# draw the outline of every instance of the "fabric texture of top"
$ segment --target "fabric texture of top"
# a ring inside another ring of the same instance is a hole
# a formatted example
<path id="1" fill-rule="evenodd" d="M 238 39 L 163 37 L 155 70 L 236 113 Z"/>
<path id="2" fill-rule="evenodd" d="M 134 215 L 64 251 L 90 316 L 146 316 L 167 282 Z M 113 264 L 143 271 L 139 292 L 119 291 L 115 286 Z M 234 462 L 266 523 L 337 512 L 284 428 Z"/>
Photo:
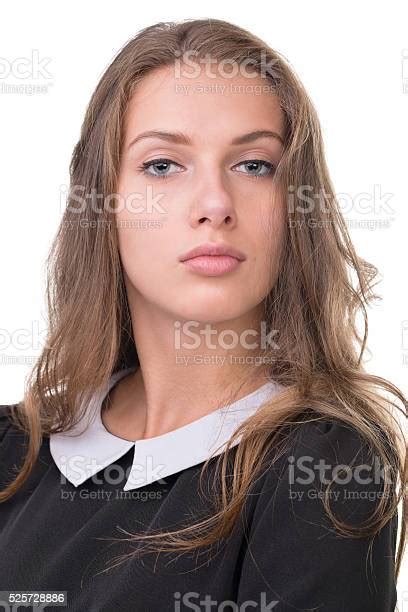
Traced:
<path id="1" fill-rule="evenodd" d="M 128 370 L 123 370 L 113 376 L 107 389 L 97 394 L 89 407 L 87 426 L 72 437 L 60 433 L 44 438 L 39 457 L 29 478 L 13 497 L 0 504 L 0 591 L 66 591 L 67 607 L 47 605 L 46 610 L 149 612 L 272 610 L 279 612 L 393 612 L 397 601 L 394 567 L 398 521 L 397 513 L 374 538 L 341 536 L 325 512 L 321 498 L 322 482 L 315 477 L 324 462 L 329 482 L 336 466 L 365 466 L 364 478 L 339 479 L 331 488 L 330 505 L 336 517 L 352 525 L 361 525 L 374 511 L 384 484 L 368 470 L 376 465 L 370 449 L 354 429 L 335 419 L 298 423 L 290 433 L 285 451 L 273 462 L 274 448 L 269 448 L 262 471 L 254 477 L 242 510 L 231 534 L 208 549 L 191 552 L 150 553 L 135 557 L 138 545 L 129 541 L 132 533 L 147 533 L 187 526 L 213 514 L 214 470 L 218 457 L 212 457 L 201 488 L 198 481 L 204 460 L 277 388 L 269 382 L 251 394 L 180 429 L 154 438 L 132 442 L 117 437 L 105 430 L 100 417 L 101 404 L 108 391 Z M 0 488 L 11 481 L 24 457 L 27 438 L 10 420 L 10 406 L 0 406 Z M 127 561 L 107 570 L 121 555 L 128 555 Z M 238 444 L 233 447 L 227 463 L 231 469 Z M 148 458 L 152 459 L 152 472 L 144 468 Z"/>

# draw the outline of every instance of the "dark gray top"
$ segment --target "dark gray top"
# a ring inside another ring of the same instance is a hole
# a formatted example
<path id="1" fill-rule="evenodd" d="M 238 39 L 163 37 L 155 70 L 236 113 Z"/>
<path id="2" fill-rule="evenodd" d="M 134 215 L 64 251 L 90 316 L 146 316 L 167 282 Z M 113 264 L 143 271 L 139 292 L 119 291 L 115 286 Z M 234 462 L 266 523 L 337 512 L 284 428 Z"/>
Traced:
<path id="1" fill-rule="evenodd" d="M 211 502 L 199 493 L 198 478 L 202 462 L 134 490 L 123 491 L 124 482 L 106 477 L 106 467 L 76 487 L 62 476 L 50 454 L 49 438 L 44 437 L 39 458 L 29 479 L 15 496 L 0 505 L 0 590 L 67 591 L 67 609 L 79 612 L 156 612 L 190 610 L 210 611 L 273 610 L 277 612 L 314 609 L 323 612 L 394 612 L 397 597 L 394 576 L 394 562 L 398 516 L 393 518 L 374 539 L 341 537 L 326 515 L 318 491 L 325 486 L 317 477 L 319 460 L 329 466 L 326 476 L 339 464 L 374 464 L 374 458 L 355 431 L 342 423 L 327 420 L 297 424 L 290 432 L 289 445 L 272 467 L 272 448 L 268 450 L 263 469 L 253 482 L 242 513 L 230 537 L 201 553 L 151 553 L 128 561 L 107 572 L 102 571 L 120 555 L 135 551 L 136 547 L 129 542 L 113 542 L 102 538 L 127 538 L 129 533 L 187 525 L 190 518 L 196 519 L 211 515 Z M 384 483 L 366 470 L 345 483 L 333 485 L 331 499 L 335 515 L 357 526 L 374 511 Z M 9 406 L 0 406 L 0 488 L 11 480 L 13 467 L 22 464 L 24 436 L 9 420 Z M 114 464 L 123 475 L 132 464 L 134 448 L 129 448 Z M 210 493 L 215 457 L 205 480 L 204 490 Z M 50 605 L 47 610 L 65 609 Z M 231 459 L 239 445 L 231 450 Z"/>

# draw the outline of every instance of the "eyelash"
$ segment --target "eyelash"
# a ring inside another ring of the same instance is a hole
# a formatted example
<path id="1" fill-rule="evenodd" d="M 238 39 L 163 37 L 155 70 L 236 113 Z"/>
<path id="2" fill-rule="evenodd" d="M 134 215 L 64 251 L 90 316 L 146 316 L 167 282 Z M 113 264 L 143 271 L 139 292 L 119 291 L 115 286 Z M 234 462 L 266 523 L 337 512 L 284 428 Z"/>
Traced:
<path id="1" fill-rule="evenodd" d="M 152 174 L 147 171 L 152 166 L 162 163 L 172 164 L 180 166 L 175 162 L 170 159 L 166 158 L 157 158 L 147 162 L 143 162 L 138 168 L 139 171 L 148 176 L 156 179 L 165 179 L 171 175 L 161 174 Z M 249 159 L 243 161 L 236 165 L 240 166 L 241 165 L 251 163 L 261 163 L 269 168 L 269 172 L 263 175 L 255 175 L 247 174 L 253 178 L 258 179 L 263 178 L 267 178 L 271 176 L 277 168 L 273 164 L 265 160 L 259 159 Z"/>

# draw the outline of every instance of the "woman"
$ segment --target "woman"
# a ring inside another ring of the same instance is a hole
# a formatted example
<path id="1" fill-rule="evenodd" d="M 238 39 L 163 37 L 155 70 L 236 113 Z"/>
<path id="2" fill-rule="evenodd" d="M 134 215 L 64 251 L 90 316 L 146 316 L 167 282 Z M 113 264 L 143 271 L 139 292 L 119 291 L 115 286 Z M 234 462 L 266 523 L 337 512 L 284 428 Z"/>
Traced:
<path id="1" fill-rule="evenodd" d="M 1 408 L 0 588 L 5 590 L 65 592 L 68 610 L 185 610 L 189 609 L 371 611 L 395 610 L 397 579 L 405 542 L 406 502 L 401 517 L 401 536 L 395 563 L 398 510 L 406 480 L 405 441 L 393 407 L 406 416 L 404 394 L 392 383 L 364 371 L 362 358 L 366 343 L 367 321 L 362 339 L 356 329 L 356 315 L 365 315 L 377 269 L 356 255 L 336 202 L 325 161 L 318 117 L 303 87 L 285 59 L 249 32 L 221 20 L 205 19 L 156 24 L 143 30 L 123 47 L 102 77 L 92 97 L 72 159 L 70 197 L 48 262 L 49 335 L 20 403 Z M 49 593 L 43 601 L 52 609 L 58 600 Z"/>

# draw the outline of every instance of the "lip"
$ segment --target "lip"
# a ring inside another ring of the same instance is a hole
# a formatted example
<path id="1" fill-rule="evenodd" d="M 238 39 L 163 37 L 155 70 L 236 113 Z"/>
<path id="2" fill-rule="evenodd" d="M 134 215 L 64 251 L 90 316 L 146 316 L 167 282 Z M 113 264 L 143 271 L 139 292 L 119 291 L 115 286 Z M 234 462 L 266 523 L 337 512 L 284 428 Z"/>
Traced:
<path id="1" fill-rule="evenodd" d="M 198 257 L 203 256 L 228 256 L 237 260 L 242 261 L 246 259 L 245 255 L 237 249 L 224 243 L 204 243 L 192 249 L 186 253 L 180 256 L 179 260 L 182 262 Z"/>
<path id="2" fill-rule="evenodd" d="M 223 243 L 205 243 L 194 248 L 183 255 L 178 259 L 193 271 L 208 276 L 218 276 L 235 270 L 246 257 L 242 252 L 235 248 Z"/>

